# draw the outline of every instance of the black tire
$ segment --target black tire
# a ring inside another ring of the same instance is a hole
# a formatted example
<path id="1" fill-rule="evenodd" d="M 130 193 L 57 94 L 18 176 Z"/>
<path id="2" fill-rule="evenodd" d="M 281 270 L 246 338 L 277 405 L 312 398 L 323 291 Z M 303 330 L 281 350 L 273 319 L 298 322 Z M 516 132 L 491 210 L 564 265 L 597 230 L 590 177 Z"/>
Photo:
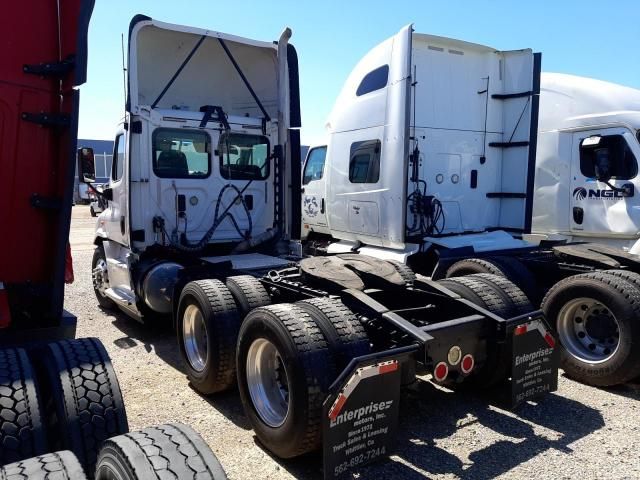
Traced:
<path id="1" fill-rule="evenodd" d="M 106 263 L 106 257 L 103 245 L 99 245 L 94 249 L 94 254 L 92 260 L 92 277 L 94 286 L 93 290 L 96 297 L 100 306 L 105 309 L 112 310 L 116 309 L 117 307 L 114 301 L 108 297 L 102 294 L 96 287 L 96 282 L 93 278 L 94 274 L 94 270 L 98 264 L 98 262 L 102 260 Z M 108 283 L 108 273 L 105 273 L 106 277 Z"/>
<path id="2" fill-rule="evenodd" d="M 511 302 L 493 286 L 479 278 L 472 276 L 455 277 L 437 281 L 442 285 L 467 300 L 502 318 L 510 318 L 514 308 Z M 487 347 L 487 357 L 484 365 L 478 367 L 461 383 L 444 382 L 450 388 L 490 388 L 503 382 L 509 378 L 510 370 L 509 347 L 503 344 L 494 344 Z"/>
<path id="3" fill-rule="evenodd" d="M 498 316 L 505 318 L 510 318 L 513 314 L 513 307 L 510 301 L 493 286 L 481 279 L 476 279 L 470 276 L 463 277 L 455 277 L 437 281 L 442 285 L 468 300 Z"/>
<path id="4" fill-rule="evenodd" d="M 291 458 L 319 448 L 321 444 L 322 422 L 321 424 L 322 406 L 330 385 L 336 376 L 333 358 L 323 334 L 308 314 L 298 306 L 287 304 L 279 304 L 256 309 L 249 313 L 242 325 L 238 341 L 237 357 L 238 367 L 238 382 L 242 404 L 257 437 L 264 446 L 280 458 Z M 248 360 L 249 351 L 255 349 L 255 344 L 268 342 L 276 349 L 284 375 L 292 404 L 287 404 L 287 410 L 280 424 L 269 425 L 257 410 L 252 399 L 247 380 Z"/>
<path id="5" fill-rule="evenodd" d="M 528 298 L 534 306 L 539 307 L 541 299 L 541 291 L 535 277 L 526 265 L 516 258 L 507 256 L 498 256 L 493 259 L 501 266 L 501 270 L 506 273 L 503 275 L 518 287 Z"/>
<path id="6" fill-rule="evenodd" d="M 227 390 L 235 384 L 236 379 L 235 350 L 240 324 L 240 317 L 233 296 L 227 287 L 219 280 L 208 279 L 189 282 L 183 289 L 180 296 L 177 320 L 177 335 L 179 347 L 184 361 L 188 379 L 194 389 L 203 394 L 207 395 Z M 185 325 L 188 325 L 187 316 L 192 307 L 198 310 L 202 316 L 203 327 L 206 332 L 206 342 L 202 345 L 203 350 L 201 359 L 189 355 L 185 342 L 186 337 L 189 342 L 189 336 L 185 337 Z M 198 365 L 198 361 L 202 361 L 202 365 Z"/>
<path id="7" fill-rule="evenodd" d="M 38 386 L 36 382 L 31 364 L 24 349 L 0 349 L 0 465 L 18 461 L 47 452 L 46 437 L 39 403 Z"/>
<path id="8" fill-rule="evenodd" d="M 87 478 L 81 465 L 75 455 L 70 451 L 57 451 L 59 452 L 49 453 L 6 465 L 0 468 L 0 479 L 5 480 L 86 480 Z"/>
<path id="9" fill-rule="evenodd" d="M 362 325 L 350 309 L 337 299 L 323 298 L 314 298 L 297 302 L 296 305 L 308 313 L 322 332 L 329 345 L 336 363 L 337 371 L 344 369 L 353 358 L 371 353 L 370 341 Z"/>
<path id="10" fill-rule="evenodd" d="M 502 276 L 490 274 L 474 274 L 469 277 L 477 279 L 495 287 L 495 289 L 505 295 L 508 300 L 512 305 L 512 316 L 523 315 L 532 312 L 534 308 L 526 295 L 513 282 Z"/>
<path id="11" fill-rule="evenodd" d="M 178 423 L 173 423 L 146 428 L 140 431 L 117 436 L 106 441 L 100 451 L 96 468 L 95 480 L 162 480 L 166 479 L 193 480 L 226 480 L 227 476 L 216 457 L 198 433 L 188 426 Z"/>
<path id="12" fill-rule="evenodd" d="M 416 275 L 412 269 L 407 265 L 401 262 L 393 260 L 385 260 L 393 266 L 403 279 L 407 285 L 412 285 L 416 279 Z"/>
<path id="13" fill-rule="evenodd" d="M 507 276 L 506 270 L 502 264 L 493 258 L 471 258 L 457 261 L 447 269 L 445 276 L 447 278 L 458 277 L 480 273 L 487 273 L 496 275 Z"/>
<path id="14" fill-rule="evenodd" d="M 549 322 L 556 327 L 560 341 L 560 363 L 567 376 L 583 383 L 595 386 L 610 386 L 626 382 L 640 375 L 640 289 L 622 276 L 603 271 L 576 275 L 564 279 L 552 287 L 543 300 L 542 308 Z M 616 319 L 618 332 L 618 347 L 609 353 L 596 364 L 581 353 L 580 347 L 570 347 L 564 343 L 578 344 L 572 342 L 571 329 L 564 311 L 568 310 L 571 304 L 583 298 L 603 304 Z"/>
<path id="15" fill-rule="evenodd" d="M 271 299 L 264 285 L 256 278 L 250 275 L 241 275 L 237 276 L 227 277 L 226 284 L 235 301 L 241 316 L 243 319 L 252 309 L 271 304 Z"/>
<path id="16" fill-rule="evenodd" d="M 93 338 L 84 338 L 73 340 L 64 340 L 48 344 L 36 353 L 38 367 L 44 374 L 46 381 L 43 385 L 43 401 L 47 418 L 49 444 L 56 450 L 71 450 L 86 470 L 92 472 L 94 468 L 99 447 L 107 438 L 128 432 L 128 424 L 124 403 L 116 375 L 108 355 L 100 340 Z"/>
<path id="17" fill-rule="evenodd" d="M 539 289 L 536 283 L 535 278 L 528 268 L 517 259 L 505 256 L 498 256 L 489 258 L 472 258 L 459 261 L 448 268 L 445 277 L 447 278 L 463 276 L 482 273 L 490 274 L 504 277 L 508 279 L 522 290 L 531 302 L 538 304 L 540 295 Z"/>

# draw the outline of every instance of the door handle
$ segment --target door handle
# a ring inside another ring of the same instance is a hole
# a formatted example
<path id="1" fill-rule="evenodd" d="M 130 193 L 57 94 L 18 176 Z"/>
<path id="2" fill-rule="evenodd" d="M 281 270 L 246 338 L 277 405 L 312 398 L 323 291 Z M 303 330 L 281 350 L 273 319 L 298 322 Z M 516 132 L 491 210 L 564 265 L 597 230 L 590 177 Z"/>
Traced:
<path id="1" fill-rule="evenodd" d="M 576 224 L 583 224 L 584 212 L 583 208 L 579 207 L 573 207 L 573 219 Z"/>
<path id="2" fill-rule="evenodd" d="M 321 204 L 320 213 L 323 214 L 325 213 L 325 200 L 323 197 L 321 200 Z"/>
<path id="3" fill-rule="evenodd" d="M 124 235 L 125 235 L 125 217 L 123 216 L 121 216 L 120 221 L 120 226 L 121 234 Z"/>

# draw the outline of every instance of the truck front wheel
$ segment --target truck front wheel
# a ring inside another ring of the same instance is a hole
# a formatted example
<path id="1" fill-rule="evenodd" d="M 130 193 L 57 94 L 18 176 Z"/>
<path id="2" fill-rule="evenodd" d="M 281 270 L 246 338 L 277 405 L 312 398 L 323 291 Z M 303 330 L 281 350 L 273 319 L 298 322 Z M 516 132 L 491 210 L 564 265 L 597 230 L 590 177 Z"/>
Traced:
<path id="1" fill-rule="evenodd" d="M 640 375 L 640 290 L 633 283 L 605 272 L 595 272 L 572 276 L 560 281 L 549 290 L 542 303 L 542 308 L 548 320 L 555 323 L 561 346 L 561 366 L 569 377 L 587 384 L 597 386 L 609 386 L 623 383 Z"/>
<path id="2" fill-rule="evenodd" d="M 233 386 L 235 379 L 235 350 L 240 321 L 236 305 L 229 289 L 219 280 L 208 279 L 189 282 L 182 290 L 178 307 L 177 332 L 179 347 L 186 366 L 187 376 L 192 386 L 201 393 L 206 395 L 223 391 Z"/>
<path id="3" fill-rule="evenodd" d="M 247 315 L 240 330 L 237 353 L 238 381 L 241 399 L 246 414 L 258 438 L 266 448 L 281 458 L 292 458 L 320 447 L 322 406 L 331 383 L 335 378 L 334 362 L 325 337 L 308 314 L 298 306 L 287 304 L 280 304 L 255 309 Z"/>
<path id="4" fill-rule="evenodd" d="M 107 296 L 105 292 L 109 287 L 109 280 L 107 267 L 106 256 L 102 245 L 98 245 L 94 251 L 92 262 L 92 277 L 94 292 L 99 304 L 102 308 L 111 310 L 116 308 L 115 302 Z"/>

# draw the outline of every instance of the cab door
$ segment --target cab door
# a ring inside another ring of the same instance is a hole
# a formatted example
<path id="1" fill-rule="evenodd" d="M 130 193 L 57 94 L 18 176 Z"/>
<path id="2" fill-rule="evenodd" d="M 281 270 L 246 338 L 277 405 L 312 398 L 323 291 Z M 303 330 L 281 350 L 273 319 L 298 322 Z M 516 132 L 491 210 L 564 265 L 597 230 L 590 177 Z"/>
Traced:
<path id="1" fill-rule="evenodd" d="M 310 149 L 307 155 L 303 173 L 302 198 L 302 222 L 303 226 L 302 237 L 305 238 L 312 232 L 321 233 L 329 233 L 327 222 L 326 205 L 326 181 L 324 173 L 327 148 L 326 146 L 319 146 Z"/>
<path id="2" fill-rule="evenodd" d="M 639 184 L 637 159 L 640 158 L 640 152 L 635 138 L 627 128 L 619 127 L 582 131 L 573 134 L 571 172 L 570 224 L 572 233 L 578 235 L 609 237 L 636 237 L 640 229 L 640 205 L 638 201 L 638 190 Z M 611 178 L 608 182 L 596 180 L 596 170 L 601 170 L 607 167 Z"/>
<path id="3" fill-rule="evenodd" d="M 129 246 L 128 233 L 128 221 L 127 217 L 128 207 L 128 201 L 127 197 L 128 189 L 128 170 L 126 166 L 127 139 L 124 131 L 120 131 L 117 135 L 115 140 L 109 189 L 111 189 L 112 198 L 109 202 L 109 207 L 101 217 L 109 240 L 125 246 Z"/>

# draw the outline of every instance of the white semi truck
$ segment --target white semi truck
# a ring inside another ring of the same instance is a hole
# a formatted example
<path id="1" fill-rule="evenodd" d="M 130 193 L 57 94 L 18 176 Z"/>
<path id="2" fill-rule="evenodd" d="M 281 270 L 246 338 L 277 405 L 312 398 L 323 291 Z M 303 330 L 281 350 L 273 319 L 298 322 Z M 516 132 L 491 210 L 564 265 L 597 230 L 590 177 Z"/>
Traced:
<path id="1" fill-rule="evenodd" d="M 563 222 L 565 233 L 572 235 L 617 219 L 619 229 L 637 232 L 626 218 L 637 169 L 631 155 L 637 155 L 637 113 L 632 112 L 595 119 L 579 116 L 566 120 L 566 132 L 538 131 L 540 87 L 540 56 L 528 50 L 504 51 L 451 39 L 415 34 L 411 36 L 412 48 L 400 49 L 396 47 L 407 35 L 407 29 L 372 50 L 357 65 L 348 78 L 327 122 L 328 143 L 309 150 L 304 168 L 302 202 L 304 251 L 314 254 L 359 253 L 404 263 L 435 280 L 479 273 L 501 274 L 515 282 L 535 305 L 541 305 L 562 342 L 561 362 L 568 376 L 593 385 L 612 385 L 640 376 L 640 308 L 640 264 L 632 255 L 598 244 L 565 244 L 568 237 L 531 243 L 522 238 L 532 231 L 532 222 Z M 565 102 L 559 117 L 570 116 L 578 104 L 560 92 L 546 102 Z M 572 165 L 552 160 L 559 146 L 573 152 Z M 608 101 L 621 104 L 628 91 L 621 90 Z M 537 184 L 541 194 L 534 214 L 534 194 Z M 541 124 L 555 115 L 549 105 Z M 578 175 L 581 157 L 587 174 Z M 600 175 L 600 183 L 586 178 Z"/>
<path id="2" fill-rule="evenodd" d="M 92 269 L 95 294 L 102 308 L 117 308 L 147 324 L 172 319 L 190 385 L 205 395 L 223 391 L 237 383 L 246 414 L 262 444 L 280 457 L 294 457 L 324 444 L 325 475 L 337 475 L 366 458 L 371 461 L 389 450 L 386 442 L 396 419 L 400 381 L 415 379 L 415 365 L 423 366 L 437 382 L 451 386 L 497 384 L 511 378 L 512 397 L 516 404 L 557 388 L 557 347 L 542 318 L 516 286 L 501 277 L 489 275 L 435 282 L 417 276 L 403 264 L 350 253 L 328 257 L 301 258 L 299 110 L 297 58 L 287 28 L 277 42 L 260 42 L 217 32 L 168 24 L 140 16 L 133 19 L 130 27 L 126 117 L 116 137 L 110 185 L 103 193 L 109 207 L 98 216 Z M 391 78 L 395 97 L 404 105 L 411 98 L 412 52 L 420 58 L 430 50 L 408 27 L 382 47 L 395 61 L 369 77 L 367 89 Z M 358 135 L 356 150 L 376 155 L 386 137 L 397 152 L 408 152 L 406 124 L 393 121 L 385 133 L 377 124 Z M 530 89 L 532 55 L 525 51 L 492 57 L 490 70 L 497 75 L 500 62 L 507 61 L 509 69 L 526 71 L 517 79 Z M 350 438 L 355 422 L 385 433 L 367 440 Z M 535 375 L 525 368 L 533 358 L 546 366 Z M 464 69 L 459 69 L 449 80 L 468 83 Z M 378 174 L 356 172 L 358 182 Z M 433 65 L 440 71 L 449 71 L 449 64 Z M 462 42 L 453 54 L 462 58 Z M 509 119 L 521 113 L 512 107 Z M 479 56 L 474 64 L 486 63 Z"/>
<path id="3" fill-rule="evenodd" d="M 542 80 L 532 233 L 529 237 L 532 241 L 547 239 L 595 242 L 619 248 L 633 254 L 640 254 L 640 215 L 638 163 L 640 156 L 640 91 L 608 82 L 562 74 L 542 74 Z M 592 154 L 602 149 L 608 150 L 608 156 Z"/>

